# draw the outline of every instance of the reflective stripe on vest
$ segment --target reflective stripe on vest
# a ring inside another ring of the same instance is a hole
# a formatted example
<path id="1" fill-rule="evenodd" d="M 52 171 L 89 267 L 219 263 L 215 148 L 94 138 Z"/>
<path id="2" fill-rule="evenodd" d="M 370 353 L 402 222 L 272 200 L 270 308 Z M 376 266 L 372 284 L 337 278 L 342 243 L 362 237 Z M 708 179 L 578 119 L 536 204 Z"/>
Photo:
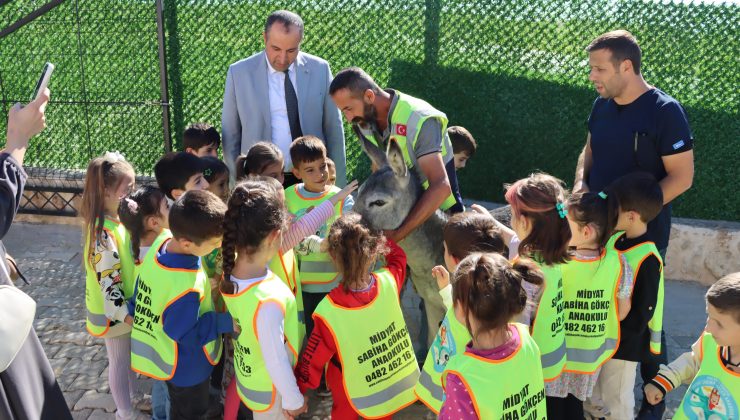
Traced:
<path id="1" fill-rule="evenodd" d="M 249 287 L 234 294 L 222 293 L 229 312 L 243 330 L 234 341 L 234 366 L 237 383 L 237 391 L 241 401 L 254 412 L 263 412 L 269 410 L 274 403 L 276 391 L 267 370 L 257 336 L 256 323 L 260 305 L 270 302 L 278 304 L 284 313 L 283 328 L 288 353 L 292 366 L 295 367 L 301 342 L 295 297 L 286 284 L 272 272 L 268 270 L 266 278 L 252 283 Z"/>
<path id="2" fill-rule="evenodd" d="M 622 266 L 619 253 L 614 246 L 619 233 L 609 239 L 599 258 L 584 260 L 573 258 L 561 266 L 563 281 L 563 303 L 565 310 L 565 337 L 567 353 L 566 371 L 587 374 L 593 373 L 615 353 L 619 342 L 620 328 L 617 310 L 617 290 L 622 273 Z"/>
<path id="3" fill-rule="evenodd" d="M 300 335 L 298 342 L 302 343 L 306 335 L 305 316 L 303 299 L 302 294 L 302 288 L 299 277 L 298 264 L 294 251 L 291 249 L 282 254 L 278 253 L 271 260 L 267 267 L 280 278 L 286 286 L 290 289 L 294 296 L 296 301 Z"/>
<path id="4" fill-rule="evenodd" d="M 108 331 L 111 323 L 105 315 L 104 300 L 97 277 L 94 259 L 94 246 L 91 251 L 91 238 L 86 234 L 84 253 L 85 257 L 86 283 L 85 300 L 87 312 L 86 328 L 91 335 L 98 337 L 104 336 Z M 120 264 L 117 268 L 120 278 L 120 286 L 125 298 L 129 299 L 133 294 L 135 279 L 134 275 L 135 265 L 131 249 L 129 234 L 120 222 L 106 218 L 103 227 L 103 235 L 110 235 L 116 245 L 116 251 L 119 257 Z M 116 271 L 111 271 L 110 275 L 114 275 Z"/>
<path id="5" fill-rule="evenodd" d="M 390 119 L 389 139 L 383 139 L 385 144 L 391 138 L 395 140 L 401 148 L 407 168 L 412 169 L 418 165 L 414 148 L 423 124 L 428 118 L 435 118 L 440 122 L 442 139 L 441 150 L 442 160 L 445 165 L 452 157 L 452 150 L 447 132 L 448 119 L 445 114 L 433 107 L 428 103 L 420 99 L 395 91 L 397 101 Z M 375 135 L 364 131 L 360 129 L 357 133 L 382 150 L 387 150 L 379 145 Z M 440 206 L 441 210 L 446 210 L 456 204 L 455 195 L 451 193 Z M 415 171 L 420 177 L 424 189 L 428 189 L 429 183 L 420 172 Z"/>
<path id="6" fill-rule="evenodd" d="M 661 354 L 661 341 L 664 301 L 664 278 L 663 261 L 657 248 L 653 242 L 645 242 L 620 252 L 625 257 L 633 272 L 634 278 L 637 278 L 640 267 L 647 256 L 654 255 L 660 263 L 660 276 L 657 300 L 653 314 L 648 324 L 650 335 L 650 351 L 655 354 Z"/>
<path id="7" fill-rule="evenodd" d="M 539 347 L 541 354 L 541 362 L 543 370 L 544 381 L 551 381 L 559 377 L 566 364 L 566 351 L 564 325 L 565 318 L 562 298 L 563 298 L 561 265 L 555 265 L 549 266 L 537 263 L 544 275 L 544 284 L 540 301 L 533 321 L 532 332 L 532 337 Z"/>
<path id="8" fill-rule="evenodd" d="M 343 371 L 343 384 L 349 400 L 355 411 L 365 418 L 373 418 L 391 415 L 416 401 L 413 389 L 419 374 L 418 367 L 405 322 L 401 310 L 395 279 L 386 268 L 373 273 L 377 284 L 377 295 L 371 302 L 359 308 L 345 308 L 334 303 L 329 295 L 323 299 L 314 312 L 314 318 L 322 320 L 332 334 Z M 372 328 L 357 328 L 358 325 L 373 326 Z"/>
<path id="9" fill-rule="evenodd" d="M 298 255 L 297 259 L 299 263 L 300 279 L 302 290 L 311 293 L 326 293 L 332 290 L 339 282 L 338 273 L 327 252 L 319 252 L 306 255 Z M 341 190 L 337 187 L 332 187 L 330 191 L 318 197 L 310 198 L 301 194 L 299 188 L 304 184 L 298 184 L 285 189 L 286 206 L 289 212 L 294 215 L 296 219 L 301 217 L 333 196 Z M 338 202 L 334 207 L 334 213 L 317 232 L 318 237 L 325 238 L 332 223 L 342 215 L 343 202 Z"/>
<path id="10" fill-rule="evenodd" d="M 466 328 L 455 318 L 454 311 L 451 307 L 447 312 L 428 352 L 415 390 L 417 397 L 435 413 L 439 414 L 443 401 L 442 374 L 449 360 L 458 353 L 464 351 L 466 345 L 472 339 Z"/>
<path id="11" fill-rule="evenodd" d="M 134 320 L 131 336 L 132 347 L 131 366 L 133 370 L 155 379 L 164 380 L 172 379 L 177 369 L 178 345 L 164 331 L 162 317 L 168 306 L 187 293 L 195 292 L 199 294 L 199 317 L 214 310 L 209 280 L 202 268 L 190 270 L 186 269 L 170 269 L 161 265 L 156 256 L 171 235 L 168 231 L 164 231 L 155 240 L 138 269 L 139 272 Z M 207 343 L 202 348 L 209 363 L 215 365 L 220 361 L 222 341 L 221 335 L 217 335 L 216 339 Z"/>
<path id="12" fill-rule="evenodd" d="M 710 333 L 705 332 L 701 339 L 701 362 L 699 369 L 691 383 L 673 418 L 674 420 L 695 419 L 740 419 L 740 373 L 734 372 L 727 368 L 721 360 L 720 348 Z"/>
<path id="13" fill-rule="evenodd" d="M 443 383 L 446 387 L 447 375 L 454 374 L 461 380 L 471 398 L 478 419 L 546 419 L 546 411 L 544 381 L 540 367 L 538 347 L 528 332 L 526 325 L 514 324 L 519 333 L 520 345 L 511 355 L 502 360 L 491 360 L 465 352 L 451 359 L 443 375 Z"/>

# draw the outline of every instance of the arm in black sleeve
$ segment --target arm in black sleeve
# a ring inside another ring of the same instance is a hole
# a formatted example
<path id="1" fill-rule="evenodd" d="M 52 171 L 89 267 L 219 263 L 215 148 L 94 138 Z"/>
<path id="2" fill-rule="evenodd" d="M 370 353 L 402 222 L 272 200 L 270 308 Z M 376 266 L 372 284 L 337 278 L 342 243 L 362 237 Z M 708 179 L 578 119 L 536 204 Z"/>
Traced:
<path id="1" fill-rule="evenodd" d="M 661 267 L 659 261 L 655 256 L 651 255 L 644 260 L 637 273 L 634 283 L 634 287 L 632 296 L 631 309 L 626 318 L 622 321 L 622 326 L 628 329 L 635 334 L 642 335 L 648 327 L 648 323 L 652 317 L 654 312 L 658 297 Z"/>
<path id="2" fill-rule="evenodd" d="M 9 230 L 19 206 L 27 176 L 22 167 L 17 163 L 13 157 L 6 153 L 0 153 L 0 239 L 2 239 Z"/>

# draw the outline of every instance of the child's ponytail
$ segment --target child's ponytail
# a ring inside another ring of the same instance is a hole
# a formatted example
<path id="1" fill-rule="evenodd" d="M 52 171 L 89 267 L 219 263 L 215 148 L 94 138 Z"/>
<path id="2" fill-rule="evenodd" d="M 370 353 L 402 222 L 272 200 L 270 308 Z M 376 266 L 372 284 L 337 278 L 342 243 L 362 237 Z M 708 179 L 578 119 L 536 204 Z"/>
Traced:
<path id="1" fill-rule="evenodd" d="M 141 240 L 146 232 L 146 218 L 153 216 L 159 216 L 161 203 L 166 199 L 165 195 L 158 187 L 147 185 L 139 188 L 125 197 L 121 199 L 118 209 L 119 218 L 121 222 L 130 233 L 133 255 L 135 259 L 139 257 Z"/>
<path id="2" fill-rule="evenodd" d="M 567 206 L 570 218 L 580 226 L 590 225 L 597 230 L 597 236 L 596 240 L 600 249 L 605 246 L 615 227 L 618 215 L 618 204 L 614 198 L 610 199 L 606 192 L 577 192 L 570 195 L 567 202 Z"/>

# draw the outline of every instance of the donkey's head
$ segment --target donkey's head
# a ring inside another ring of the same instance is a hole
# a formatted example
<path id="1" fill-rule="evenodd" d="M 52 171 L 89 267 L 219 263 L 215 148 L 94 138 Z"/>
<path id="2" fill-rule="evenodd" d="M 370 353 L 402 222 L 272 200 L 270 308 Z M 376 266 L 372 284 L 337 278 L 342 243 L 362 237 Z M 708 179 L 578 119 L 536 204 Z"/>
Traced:
<path id="1" fill-rule="evenodd" d="M 390 139 L 388 149 L 384 152 L 367 140 L 362 139 L 365 150 L 373 163 L 378 169 L 363 184 L 359 189 L 354 211 L 358 212 L 373 227 L 379 229 L 390 230 L 398 228 L 405 219 L 418 199 L 422 191 L 421 185 L 416 174 L 408 170 L 404 161 L 402 151 L 396 141 Z"/>

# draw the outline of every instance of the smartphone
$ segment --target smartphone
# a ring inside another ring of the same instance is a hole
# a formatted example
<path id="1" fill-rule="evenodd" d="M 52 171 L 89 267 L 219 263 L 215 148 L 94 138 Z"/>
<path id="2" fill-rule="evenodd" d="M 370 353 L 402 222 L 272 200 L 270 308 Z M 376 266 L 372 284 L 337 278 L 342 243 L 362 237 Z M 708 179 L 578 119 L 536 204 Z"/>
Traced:
<path id="1" fill-rule="evenodd" d="M 35 100 L 39 95 L 46 88 L 48 84 L 52 73 L 55 67 L 51 62 L 47 62 L 44 67 L 41 75 L 37 83 L 31 100 Z"/>

